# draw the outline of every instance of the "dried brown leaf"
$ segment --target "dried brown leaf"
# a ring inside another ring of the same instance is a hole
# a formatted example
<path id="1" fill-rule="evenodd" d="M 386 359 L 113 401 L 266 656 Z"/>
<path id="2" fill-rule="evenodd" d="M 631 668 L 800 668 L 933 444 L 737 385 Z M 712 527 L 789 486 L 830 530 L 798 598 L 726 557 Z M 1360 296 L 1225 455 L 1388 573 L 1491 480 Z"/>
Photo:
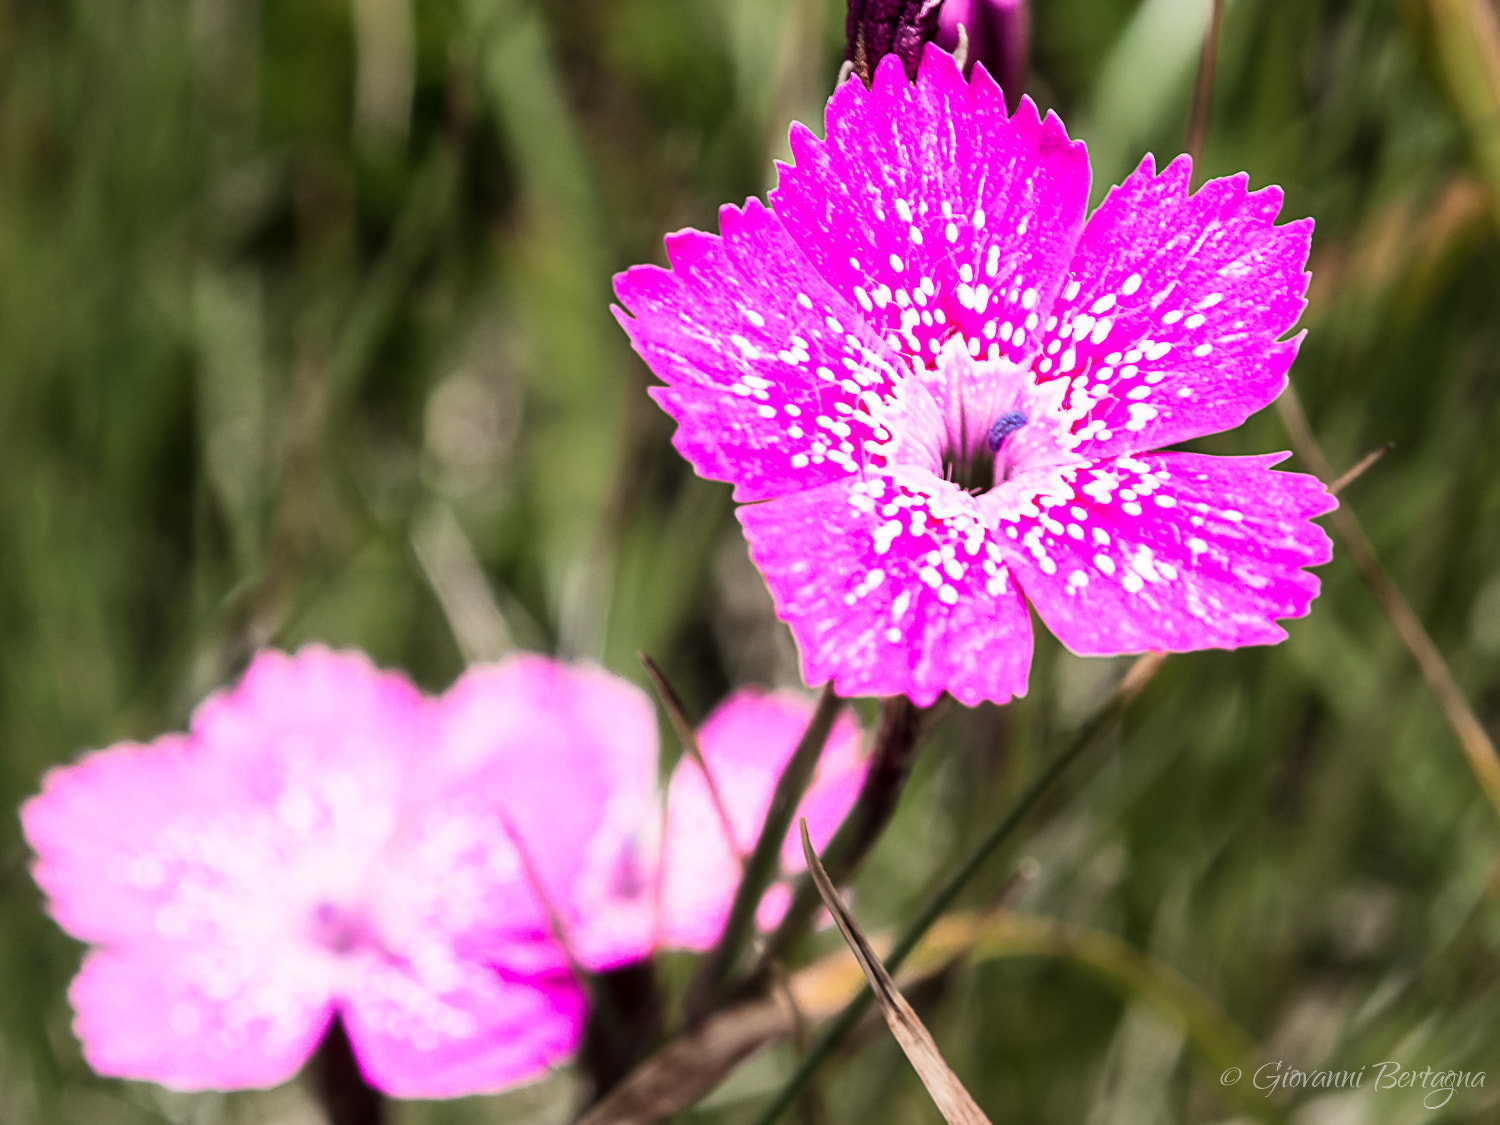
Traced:
<path id="1" fill-rule="evenodd" d="M 799 819 L 802 844 L 809 871 L 820 895 L 864 971 L 889 1027 L 949 1125 L 990 1125 L 990 1121 L 976 1103 L 943 1057 L 933 1038 L 915 1012 L 897 988 L 881 960 L 862 933 L 825 872 L 809 839 L 805 819 Z"/>

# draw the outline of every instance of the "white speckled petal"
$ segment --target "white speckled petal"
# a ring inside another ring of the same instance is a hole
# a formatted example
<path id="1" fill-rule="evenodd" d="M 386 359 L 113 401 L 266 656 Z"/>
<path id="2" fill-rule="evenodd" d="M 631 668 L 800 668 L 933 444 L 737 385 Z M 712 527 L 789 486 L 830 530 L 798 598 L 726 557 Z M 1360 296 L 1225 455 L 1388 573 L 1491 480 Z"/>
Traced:
<path id="1" fill-rule="evenodd" d="M 966 705 L 986 699 L 1002 702 L 1025 691 L 1031 652 L 1030 620 L 1013 579 L 967 513 L 944 514 L 942 500 L 955 503 L 953 496 L 902 508 L 899 515 L 883 516 L 880 507 L 901 488 L 889 483 L 878 497 L 857 493 L 854 484 L 837 484 L 738 509 L 752 557 L 767 580 L 779 617 L 788 623 L 798 643 L 804 678 L 813 686 L 831 679 L 840 695 L 905 695 L 925 707 L 946 690 Z"/>
<path id="2" fill-rule="evenodd" d="M 770 201 L 794 238 L 834 288 L 857 299 L 876 331 L 895 347 L 930 363 L 955 327 L 968 338 L 975 353 L 1017 361 L 1036 350 L 1038 322 L 1058 289 L 1084 222 L 1090 176 L 1084 145 L 1069 140 L 1061 122 L 1050 112 L 1044 120 L 1026 97 L 1010 118 L 999 88 L 980 67 L 966 83 L 950 55 L 929 46 L 916 84 L 908 82 L 899 62 L 887 57 L 877 69 L 871 90 L 845 82 L 827 106 L 825 141 L 798 124 L 790 136 L 795 165 L 783 166 Z"/>
<path id="3" fill-rule="evenodd" d="M 1040 518 L 1002 527 L 1000 538 L 1020 585 L 1044 622 L 1071 651 L 1085 656 L 1149 651 L 1179 651 L 1277 642 L 1286 636 L 1274 619 L 1304 616 L 1319 587 L 1317 578 L 1301 569 L 1327 562 L 1331 551 L 1328 536 L 1310 520 L 1337 505 L 1318 480 L 1307 475 L 1269 470 L 1284 454 L 1234 458 L 1158 452 L 1091 465 L 1078 474 L 1074 502 L 1051 508 Z M 1009 539 L 1010 526 L 1021 533 Z"/>
<path id="4" fill-rule="evenodd" d="M 1157 448 L 1187 439 L 1232 428 L 1277 398 L 1301 339 L 1280 341 L 1304 309 L 1311 219 L 1274 226 L 1283 195 L 1276 186 L 1249 193 L 1245 174 L 1211 181 L 1189 196 L 1190 159 L 1180 156 L 1158 175 L 1149 155 L 1135 172 L 1109 194 L 1088 221 L 1070 269 L 1069 281 L 1051 312 L 1042 354 L 1035 360 L 1038 379 L 1071 379 L 1070 404 L 1095 400 L 1076 425 L 1082 440 L 1075 452 L 1092 459 Z"/>
<path id="5" fill-rule="evenodd" d="M 888 386 L 901 362 L 865 324 L 858 309 L 818 275 L 774 214 L 753 198 L 743 209 L 724 207 L 720 213 L 721 237 L 687 229 L 666 240 L 671 270 L 639 265 L 615 278 L 616 293 L 635 318 L 616 313 L 639 353 L 667 385 L 650 393 L 679 424 L 673 443 L 703 476 L 734 482 L 737 500 L 760 499 L 843 478 L 857 471 L 868 427 L 862 420 L 861 395 Z"/>

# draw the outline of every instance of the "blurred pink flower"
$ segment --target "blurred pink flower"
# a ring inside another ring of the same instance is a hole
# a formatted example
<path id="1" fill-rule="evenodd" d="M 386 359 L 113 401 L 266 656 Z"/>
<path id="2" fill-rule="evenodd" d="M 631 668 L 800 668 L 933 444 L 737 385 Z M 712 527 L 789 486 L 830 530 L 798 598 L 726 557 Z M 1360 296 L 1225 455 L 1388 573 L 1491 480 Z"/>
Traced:
<path id="1" fill-rule="evenodd" d="M 715 943 L 728 915 L 740 873 L 740 856 L 748 855 L 756 843 L 777 782 L 813 714 L 814 703 L 800 692 L 740 689 L 714 710 L 698 732 L 700 751 L 721 798 L 735 838 L 731 844 L 700 767 L 686 755 L 678 763 L 668 788 L 667 829 L 663 857 L 659 939 L 664 946 L 705 951 Z M 806 818 L 813 845 L 821 851 L 852 806 L 868 768 L 858 724 L 846 710 L 836 721 L 797 816 Z M 763 930 L 778 923 L 790 899 L 786 883 L 775 883 L 763 899 L 756 919 Z M 784 874 L 797 874 L 806 868 L 795 820 L 780 851 Z"/>
<path id="2" fill-rule="evenodd" d="M 658 947 L 703 951 L 716 942 L 740 881 L 740 857 L 754 848 L 777 781 L 813 714 L 814 702 L 800 692 L 740 688 L 719 705 L 696 733 L 735 839 L 732 843 L 699 766 L 686 754 L 678 761 L 667 790 L 665 822 L 657 794 L 657 735 L 648 701 L 626 682 L 612 679 L 617 704 L 590 716 L 578 670 L 537 657 L 524 657 L 468 671 L 440 701 L 445 723 L 444 744 L 462 757 L 485 760 L 496 791 L 506 794 L 507 815 L 576 959 L 591 970 L 605 970 L 647 957 Z M 857 721 L 846 712 L 836 722 L 797 815 L 806 817 L 814 844 L 822 848 L 853 804 L 868 766 Z M 774 925 L 786 907 L 788 888 L 778 882 L 765 895 L 758 917 L 764 929 Z M 783 873 L 795 874 L 805 866 L 794 829 L 782 847 Z M 588 692 L 602 694 L 607 674 L 592 670 Z"/>
<path id="3" fill-rule="evenodd" d="M 826 141 L 797 125 L 771 201 L 721 209 L 719 237 L 688 229 L 666 238 L 669 269 L 639 265 L 616 278 L 623 328 L 664 386 L 650 392 L 679 425 L 673 443 L 702 476 L 733 482 L 751 552 L 798 644 L 805 679 L 849 695 L 905 695 L 924 706 L 946 691 L 965 704 L 1024 693 L 1033 644 L 1026 602 L 1072 652 L 1091 655 L 1229 647 L 1282 640 L 1276 619 L 1304 615 L 1319 583 L 1302 569 L 1329 559 L 1329 539 L 1310 519 L 1335 505 L 1314 477 L 1269 470 L 1280 456 L 1232 458 L 1152 450 L 1236 426 L 1279 395 L 1301 337 L 1281 341 L 1303 309 L 1311 220 L 1275 226 L 1280 189 L 1247 192 L 1245 175 L 1209 182 L 1190 196 L 1187 157 L 1157 173 L 1150 157 L 1085 220 L 1090 174 L 1085 148 L 1025 97 L 1013 118 L 983 66 L 966 82 L 949 54 L 930 46 L 913 85 L 895 58 L 882 60 L 871 89 L 845 82 L 828 103 Z"/>
<path id="4" fill-rule="evenodd" d="M 368 1082 L 397 1097 L 442 1097 L 499 1089 L 530 1078 L 572 1053 L 580 1033 L 585 1004 L 504 825 L 495 763 L 445 750 L 433 705 L 400 674 L 376 670 L 362 655 L 309 646 L 292 657 L 275 651 L 257 654 L 238 686 L 210 697 L 194 712 L 189 735 L 167 735 L 148 745 L 120 744 L 48 773 L 41 793 L 22 807 L 23 830 L 38 857 L 33 872 L 62 928 L 93 946 L 69 992 L 86 1057 L 96 1071 L 187 1089 L 270 1086 L 294 1075 L 339 1013 Z M 598 730 L 655 729 L 649 707 L 599 673 L 581 672 Z"/>
<path id="5" fill-rule="evenodd" d="M 674 775 L 665 849 L 660 838 L 656 714 L 642 691 L 602 670 L 527 654 L 468 670 L 442 698 L 428 699 L 401 674 L 376 670 L 362 654 L 309 646 L 295 655 L 260 652 L 236 687 L 211 696 L 194 713 L 188 734 L 113 747 L 47 773 L 42 792 L 21 808 L 24 831 L 37 857 L 33 872 L 62 928 L 93 946 L 69 992 L 86 1058 L 98 1072 L 186 1089 L 270 1086 L 288 1079 L 307 1061 L 337 1013 L 368 1082 L 397 1097 L 445 1097 L 497 1090 L 534 1077 L 573 1054 L 586 1007 L 569 961 L 601 971 L 647 956 L 659 944 L 705 949 L 715 939 L 739 881 L 737 864 L 696 767 L 685 762 Z M 731 697 L 704 726 L 702 744 L 744 848 L 753 843 L 775 782 L 812 711 L 801 695 L 748 692 Z M 803 811 L 821 843 L 849 807 L 863 775 L 858 726 L 846 717 L 837 725 Z"/>
<path id="6" fill-rule="evenodd" d="M 968 74 L 976 64 L 982 64 L 998 82 L 1006 96 L 1008 106 L 1014 112 L 1024 87 L 1029 35 L 1029 0 L 944 0 L 940 13 L 939 27 L 934 42 L 947 51 L 953 52 L 958 46 L 958 29 L 962 24 L 967 38 L 967 54 L 964 70 Z"/>

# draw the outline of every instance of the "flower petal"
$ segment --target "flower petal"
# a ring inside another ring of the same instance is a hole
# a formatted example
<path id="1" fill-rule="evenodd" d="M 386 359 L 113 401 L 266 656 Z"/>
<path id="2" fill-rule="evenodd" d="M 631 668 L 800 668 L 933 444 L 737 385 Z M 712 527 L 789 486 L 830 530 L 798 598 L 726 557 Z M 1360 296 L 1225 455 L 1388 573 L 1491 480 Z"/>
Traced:
<path id="1" fill-rule="evenodd" d="M 986 699 L 1002 702 L 1024 692 L 1031 651 L 1030 622 L 1017 588 L 975 521 L 969 535 L 957 528 L 959 520 L 937 514 L 930 498 L 906 496 L 899 517 L 882 515 L 880 506 L 893 486 L 885 478 L 871 477 L 868 482 L 829 486 L 738 509 L 752 557 L 766 579 L 780 618 L 789 624 L 798 644 L 804 678 L 814 686 L 832 678 L 840 695 L 906 695 L 924 707 L 946 690 L 967 705 Z"/>
<path id="2" fill-rule="evenodd" d="M 418 762 L 421 748 L 430 743 L 428 701 L 402 673 L 378 670 L 362 652 L 333 650 L 311 643 L 292 655 L 270 649 L 257 653 L 237 685 L 209 696 L 193 713 L 190 731 L 194 740 L 217 757 L 253 764 L 258 771 L 270 760 L 289 768 L 352 766 L 369 769 L 376 758 L 382 763 Z"/>
<path id="3" fill-rule="evenodd" d="M 779 165 L 780 179 L 769 198 L 788 231 L 835 290 L 856 297 L 872 325 L 887 342 L 930 363 L 955 326 L 969 339 L 971 352 L 1017 361 L 1036 350 L 1038 322 L 1059 287 L 1083 225 L 1090 175 L 1083 143 L 1071 142 L 1054 114 L 1042 121 L 1029 98 L 1010 119 L 1000 90 L 980 67 L 966 83 L 950 55 L 932 46 L 925 52 L 918 81 L 910 84 L 898 61 L 883 60 L 868 93 L 858 82 L 843 83 L 829 103 L 824 142 L 799 124 L 790 132 L 794 166 Z"/>
<path id="4" fill-rule="evenodd" d="M 1109 194 L 1088 221 L 1071 266 L 1068 283 L 1048 319 L 1049 331 L 1037 366 L 1038 378 L 1071 377 L 1073 405 L 1085 394 L 1096 400 L 1074 429 L 1091 435 L 1075 452 L 1092 459 L 1155 448 L 1236 426 L 1279 395 L 1301 338 L 1278 342 L 1303 310 L 1312 220 L 1273 226 L 1283 195 L 1277 187 L 1247 193 L 1245 175 L 1213 180 L 1189 196 L 1191 160 L 1180 156 L 1157 176 L 1149 155 L 1135 172 Z"/>
<path id="5" fill-rule="evenodd" d="M 1148 651 L 1179 651 L 1277 642 L 1286 636 L 1274 620 L 1304 616 L 1319 587 L 1317 578 L 1301 569 L 1330 559 L 1330 539 L 1311 519 L 1337 504 L 1314 477 L 1268 469 L 1286 454 L 1229 458 L 1180 453 L 1160 453 L 1117 458 L 1080 471 L 1074 501 L 1012 526 L 1020 533 L 1014 541 L 1003 528 L 1000 539 L 1023 590 L 1045 623 L 1071 651 L 1084 656 Z"/>
<path id="6" fill-rule="evenodd" d="M 551 971 L 538 974 L 533 967 L 520 976 L 494 965 L 466 965 L 462 977 L 440 990 L 400 963 L 370 963 L 343 1009 L 350 1041 L 361 1068 L 372 1085 L 397 1098 L 444 1098 L 495 1092 L 538 1077 L 573 1053 L 581 1037 L 585 1011 L 584 993 L 555 954 Z"/>
<path id="7" fill-rule="evenodd" d="M 800 692 L 745 688 L 734 693 L 713 711 L 698 732 L 699 745 L 734 831 L 736 847 L 742 856 L 754 848 L 777 782 L 813 715 L 814 703 Z M 722 821 L 698 764 L 685 755 L 675 768 L 669 788 L 667 830 L 663 848 L 661 939 L 670 948 L 708 949 L 719 938 L 740 878 L 740 865 L 724 834 Z M 806 817 L 816 847 L 825 845 L 853 803 L 869 763 L 860 753 L 861 733 L 857 721 L 845 711 L 836 721 L 797 815 Z M 805 867 L 797 832 L 791 829 L 781 851 L 783 869 L 792 873 Z M 773 921 L 786 906 L 767 896 L 761 917 Z"/>
<path id="8" fill-rule="evenodd" d="M 151 947 L 90 951 L 68 992 L 75 1011 L 74 1027 L 89 1065 L 99 1074 L 150 1081 L 179 1090 L 231 1089 L 274 1086 L 291 1078 L 311 1055 L 332 1017 L 333 1006 L 326 977 L 320 981 L 317 973 L 296 973 L 292 964 L 271 953 L 164 942 Z"/>
<path id="9" fill-rule="evenodd" d="M 649 953 L 653 881 L 643 835 L 656 820 L 656 721 L 653 706 L 638 688 L 595 667 L 563 665 L 540 656 L 520 655 L 494 665 L 470 668 L 441 700 L 444 750 L 454 762 L 473 769 L 473 786 L 493 796 L 557 912 L 566 924 L 571 951 L 587 967 L 602 970 Z"/>
<path id="10" fill-rule="evenodd" d="M 372 853 L 386 843 L 400 801 L 426 782 L 417 751 L 431 740 L 427 702 L 403 675 L 377 671 L 364 656 L 309 645 L 294 656 L 269 650 L 256 656 L 237 687 L 211 695 L 194 713 L 191 736 L 167 736 L 148 746 L 121 744 L 48 773 L 41 793 L 22 808 L 23 826 L 37 858 L 33 875 L 49 897 L 52 914 L 74 937 L 101 944 L 256 932 L 270 938 L 289 934 L 300 906 L 359 881 Z"/>
<path id="11" fill-rule="evenodd" d="M 177 895 L 176 872 L 156 854 L 155 838 L 164 826 L 187 817 L 205 820 L 242 804 L 243 798 L 230 772 L 202 769 L 185 736 L 173 734 L 148 745 L 122 744 L 88 755 L 72 766 L 51 769 L 44 778 L 42 792 L 22 805 L 21 818 L 26 839 L 37 857 L 31 873 L 47 896 L 49 912 L 66 931 L 84 941 L 108 944 L 140 938 L 156 939 L 158 912 Z"/>
<path id="12" fill-rule="evenodd" d="M 850 418 L 864 389 L 889 385 L 898 358 L 866 327 L 858 309 L 820 277 L 775 216 L 753 198 L 743 208 L 725 207 L 720 211 L 721 238 L 690 229 L 667 238 L 670 270 L 639 265 L 615 278 L 616 293 L 636 319 L 615 312 L 638 352 L 667 387 L 653 389 L 652 395 L 679 424 L 673 443 L 702 476 L 734 482 L 737 500 L 758 500 L 842 478 L 856 469 L 864 426 L 851 438 Z"/>

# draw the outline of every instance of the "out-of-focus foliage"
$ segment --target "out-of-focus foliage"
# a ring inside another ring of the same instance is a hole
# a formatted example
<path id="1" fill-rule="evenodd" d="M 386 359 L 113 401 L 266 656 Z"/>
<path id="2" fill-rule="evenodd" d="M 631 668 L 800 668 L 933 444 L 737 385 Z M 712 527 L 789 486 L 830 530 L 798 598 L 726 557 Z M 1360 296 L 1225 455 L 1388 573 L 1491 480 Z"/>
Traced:
<path id="1" fill-rule="evenodd" d="M 47 768 L 84 748 L 181 727 L 191 706 L 263 644 L 354 643 L 440 689 L 464 663 L 518 646 L 590 658 L 637 677 L 636 650 L 652 652 L 700 716 L 734 682 L 796 680 L 795 661 L 732 522 L 727 488 L 695 479 L 668 446 L 669 425 L 643 394 L 649 378 L 608 315 L 610 273 L 661 256 L 660 236 L 768 186 L 790 117 L 816 121 L 842 56 L 843 6 L 828 0 L 0 0 L 0 807 L 15 808 Z M 1173 657 L 1110 746 L 1085 760 L 1027 838 L 1039 871 L 1015 899 L 1027 911 L 1113 934 L 1176 969 L 1219 1003 L 1272 1064 L 1369 1071 L 1360 1091 L 1293 1091 L 1300 1121 L 1492 1120 L 1500 1102 L 1500 832 L 1427 689 L 1345 558 L 1335 557 L 1312 613 L 1280 648 Z M 1491 0 L 1232 0 L 1226 18 L 1205 172 L 1285 185 L 1287 216 L 1317 217 L 1310 332 L 1293 373 L 1331 458 L 1342 467 L 1386 440 L 1396 448 L 1346 494 L 1488 725 L 1500 721 L 1500 263 L 1475 70 L 1453 73 L 1452 12 Z M 1059 958 L 983 959 L 919 997 L 945 1054 L 995 1120 L 1113 1123 L 1223 1120 L 1247 1106 L 1157 1010 Z M 92 1076 L 69 1031 L 65 989 L 80 953 L 41 912 L 14 817 L 0 817 L 0 1120 L 17 1124 L 317 1121 L 304 1090 L 185 1096 Z M 1007 708 L 952 713 L 925 755 L 896 822 L 856 886 L 860 921 L 871 933 L 898 924 L 1118 676 L 1120 663 L 1071 658 L 1041 633 L 1031 695 Z M 1180 148 L 1206 0 L 1048 0 L 1034 5 L 1031 93 L 1091 144 L 1099 195 L 1148 149 L 1167 159 Z M 820 1093 L 829 1123 L 936 1120 L 893 1043 L 876 1039 L 829 1067 Z M 503 1098 L 400 1107 L 400 1122 L 559 1121 L 576 1091 L 563 1075 Z M 1490 1073 L 1433 1113 L 1413 1090 L 1371 1089 L 1381 1061 Z M 790 1069 L 790 1047 L 752 1063 L 691 1120 L 740 1121 Z M 1228 454 L 1287 446 L 1274 411 L 1199 447 Z M 983 905 L 1009 871 L 997 862 L 969 905 Z"/>

